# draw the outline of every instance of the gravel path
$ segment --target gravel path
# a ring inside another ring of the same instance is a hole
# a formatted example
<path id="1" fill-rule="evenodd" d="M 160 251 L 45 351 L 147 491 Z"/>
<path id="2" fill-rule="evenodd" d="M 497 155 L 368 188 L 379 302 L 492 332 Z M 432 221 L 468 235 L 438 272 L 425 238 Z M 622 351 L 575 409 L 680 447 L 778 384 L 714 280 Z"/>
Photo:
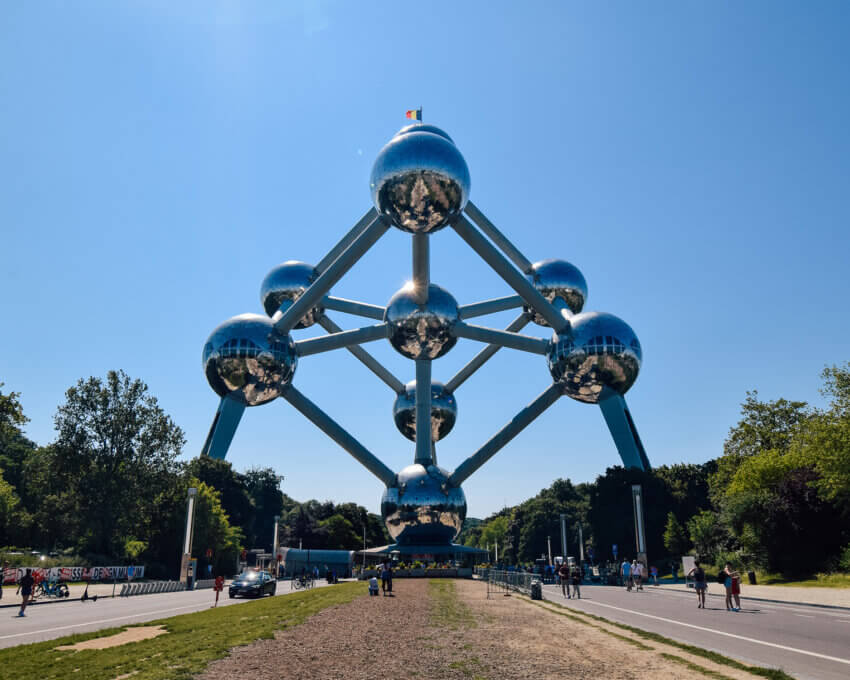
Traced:
<path id="1" fill-rule="evenodd" d="M 393 678 L 432 680 L 523 680 L 527 679 L 601 677 L 611 680 L 654 677 L 686 680 L 705 679 L 705 675 L 661 656 L 658 649 L 639 649 L 604 632 L 547 611 L 515 597 L 486 598 L 486 586 L 473 581 L 456 580 L 432 587 L 427 580 L 395 580 L 395 598 L 364 596 L 348 604 L 323 610 L 301 625 L 279 632 L 273 640 L 265 640 L 233 650 L 230 656 L 214 663 L 199 677 L 203 680 L 229 680 L 235 676 L 260 680 L 286 678 L 335 679 L 351 680 Z M 753 677 L 697 659 L 698 664 L 712 668 L 728 678 Z"/>

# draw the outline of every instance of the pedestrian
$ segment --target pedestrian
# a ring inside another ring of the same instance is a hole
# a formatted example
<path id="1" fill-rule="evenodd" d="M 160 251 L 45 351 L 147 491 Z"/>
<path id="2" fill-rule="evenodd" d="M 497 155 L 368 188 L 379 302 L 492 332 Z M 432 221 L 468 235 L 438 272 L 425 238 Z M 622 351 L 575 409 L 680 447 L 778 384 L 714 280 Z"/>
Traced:
<path id="1" fill-rule="evenodd" d="M 26 569 L 25 574 L 21 579 L 19 583 L 17 592 L 20 592 L 22 596 L 22 601 L 18 617 L 24 617 L 26 608 L 33 591 L 34 579 L 30 569 Z"/>
<path id="2" fill-rule="evenodd" d="M 565 562 L 560 565 L 558 572 L 563 596 L 569 599 L 571 596 L 569 588 L 570 586 L 570 572 L 568 564 Z"/>
<path id="3" fill-rule="evenodd" d="M 722 573 L 725 577 L 724 582 L 726 593 L 726 603 L 727 611 L 740 612 L 740 574 L 732 567 L 731 563 L 727 562 Z M 735 601 L 735 606 L 733 606 L 733 597 Z"/>
<path id="4" fill-rule="evenodd" d="M 221 575 L 217 575 L 215 579 L 214 585 L 215 595 L 215 603 L 213 606 L 215 609 L 219 600 L 220 593 L 222 592 L 224 585 L 224 577 Z"/>
<path id="5" fill-rule="evenodd" d="M 581 567 L 577 565 L 574 565 L 571 571 L 571 576 L 573 591 L 573 596 L 580 600 Z"/>
<path id="6" fill-rule="evenodd" d="M 637 560 L 633 560 L 631 567 L 631 571 L 633 582 L 635 586 L 635 590 L 642 590 L 643 567 L 642 563 Z"/>
<path id="7" fill-rule="evenodd" d="M 377 596 L 379 588 L 377 578 L 373 575 L 369 580 L 369 596 Z"/>
<path id="8" fill-rule="evenodd" d="M 631 592 L 632 586 L 631 565 L 626 557 L 621 566 L 621 572 L 624 584 L 628 592 Z"/>
<path id="9" fill-rule="evenodd" d="M 701 566 L 699 561 L 695 561 L 694 566 L 688 573 L 686 576 L 694 578 L 695 586 L 695 591 L 698 596 L 698 608 L 705 608 L 705 599 L 707 588 L 706 577 L 705 572 Z"/>
<path id="10" fill-rule="evenodd" d="M 657 566 L 654 565 L 650 567 L 650 576 L 656 586 L 658 585 L 658 570 Z"/>
<path id="11" fill-rule="evenodd" d="M 381 563 L 381 584 L 382 596 L 386 596 L 387 592 L 387 583 L 389 576 L 389 570 L 388 561 L 386 560 Z"/>
<path id="12" fill-rule="evenodd" d="M 392 590 L 393 585 L 392 580 L 393 575 L 392 574 L 392 562 L 389 560 L 387 560 L 387 589 L 389 597 L 394 597 Z"/>
<path id="13" fill-rule="evenodd" d="M 3 593 L 3 585 L 5 581 L 6 574 L 9 569 L 9 561 L 4 561 L 2 567 L 0 570 L 0 599 L 2 599 Z"/>

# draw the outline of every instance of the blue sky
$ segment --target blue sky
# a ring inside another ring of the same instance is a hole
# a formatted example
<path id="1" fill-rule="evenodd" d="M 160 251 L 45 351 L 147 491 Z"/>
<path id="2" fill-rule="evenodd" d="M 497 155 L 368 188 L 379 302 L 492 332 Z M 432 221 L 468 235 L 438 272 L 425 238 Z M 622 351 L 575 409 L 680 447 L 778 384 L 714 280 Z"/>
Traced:
<path id="1" fill-rule="evenodd" d="M 819 403 L 820 369 L 849 359 L 850 94 L 850 4 L 839 2 L 590 3 L 104 2 L 5 4 L 0 25 L 0 298 L 3 312 L 0 380 L 22 395 L 30 437 L 44 445 L 53 439 L 52 418 L 65 390 L 79 378 L 118 368 L 143 379 L 187 435 L 186 456 L 198 455 L 218 402 L 200 370 L 200 352 L 209 331 L 229 316 L 260 310 L 259 284 L 271 266 L 292 258 L 315 263 L 370 206 L 369 173 L 378 150 L 404 122 L 404 110 L 423 105 L 425 121 L 444 127 L 464 153 L 472 178 L 471 199 L 533 260 L 561 257 L 581 268 L 589 284 L 588 309 L 615 313 L 635 328 L 644 349 L 643 371 L 627 398 L 653 465 L 716 457 L 747 390 Z M 588 481 L 619 460 L 598 408 L 563 399 L 465 484 L 471 515 L 482 516 L 532 495 L 558 477 Z M 269 464 L 286 477 L 283 489 L 294 497 L 357 501 L 377 511 L 381 484 L 284 402 L 248 410 L 228 457 L 238 469 Z M 392 393 L 344 350 L 300 361 L 295 383 L 394 469 L 412 462 L 413 447 L 391 424 Z M 505 350 L 458 390 L 459 424 L 438 449 L 440 464 L 452 469 L 550 383 L 544 359 Z M 335 289 L 335 294 L 383 305 L 410 275 L 409 237 L 392 229 Z M 432 279 L 465 303 L 512 292 L 448 229 L 432 237 Z M 434 366 L 434 379 L 447 379 L 479 349 L 472 341 L 462 341 Z M 413 365 L 382 342 L 367 347 L 405 381 L 413 378 Z M 337 313 L 336 322 L 351 329 L 362 322 Z M 494 327 L 506 325 L 513 313 L 487 318 Z"/>

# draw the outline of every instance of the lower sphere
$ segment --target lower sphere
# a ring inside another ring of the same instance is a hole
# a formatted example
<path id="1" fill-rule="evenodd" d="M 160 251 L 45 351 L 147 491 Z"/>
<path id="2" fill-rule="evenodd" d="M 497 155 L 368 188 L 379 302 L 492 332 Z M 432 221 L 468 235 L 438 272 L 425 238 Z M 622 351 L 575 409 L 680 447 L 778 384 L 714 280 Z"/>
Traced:
<path id="1" fill-rule="evenodd" d="M 298 361 L 291 337 L 277 333 L 270 318 L 255 314 L 244 314 L 232 318 L 218 326 L 208 338 L 203 351 L 203 366 L 209 384 L 219 396 L 232 398 L 248 406 L 261 405 L 277 398 L 291 381 Z"/>
<path id="2" fill-rule="evenodd" d="M 637 378 L 642 359 L 642 351 L 637 337 L 629 325 L 617 317 L 606 313 L 588 312 L 573 316 L 570 320 L 572 336 L 568 333 L 554 334 L 548 358 L 549 369 L 554 380 L 561 384 L 566 395 L 576 400 L 591 403 L 599 403 L 605 386 L 624 395 Z"/>
<path id="3" fill-rule="evenodd" d="M 453 325 L 460 319 L 457 302 L 446 290 L 433 284 L 429 285 L 428 301 L 422 306 L 416 302 L 413 284 L 408 284 L 394 295 L 388 303 L 383 320 L 390 325 L 389 338 L 391 344 L 401 354 L 411 359 L 436 359 L 447 353 L 458 341 L 452 334 Z"/>
<path id="4" fill-rule="evenodd" d="M 431 423 L 432 441 L 438 441 L 445 437 L 452 429 L 457 419 L 457 404 L 453 394 L 447 390 L 441 382 L 431 382 Z M 415 442 L 416 432 L 415 387 L 417 382 L 413 380 L 407 384 L 404 391 L 396 398 L 393 408 L 393 415 L 395 423 L 402 435 Z"/>
<path id="5" fill-rule="evenodd" d="M 463 525 L 467 509 L 465 495 L 460 487 L 447 487 L 448 472 L 434 465 L 412 464 L 400 471 L 397 476 L 397 485 L 386 489 L 383 495 L 381 506 L 382 515 L 391 537 L 400 544 L 449 544 L 459 533 Z"/>

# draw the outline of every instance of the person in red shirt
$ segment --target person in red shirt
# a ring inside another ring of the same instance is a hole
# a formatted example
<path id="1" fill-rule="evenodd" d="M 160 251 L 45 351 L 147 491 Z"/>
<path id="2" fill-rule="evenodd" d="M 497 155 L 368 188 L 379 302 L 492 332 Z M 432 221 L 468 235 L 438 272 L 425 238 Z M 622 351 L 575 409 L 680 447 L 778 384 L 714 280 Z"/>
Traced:
<path id="1" fill-rule="evenodd" d="M 218 575 L 215 579 L 214 585 L 215 597 L 215 603 L 212 607 L 216 607 L 219 600 L 220 593 L 222 592 L 224 585 L 224 576 Z"/>

